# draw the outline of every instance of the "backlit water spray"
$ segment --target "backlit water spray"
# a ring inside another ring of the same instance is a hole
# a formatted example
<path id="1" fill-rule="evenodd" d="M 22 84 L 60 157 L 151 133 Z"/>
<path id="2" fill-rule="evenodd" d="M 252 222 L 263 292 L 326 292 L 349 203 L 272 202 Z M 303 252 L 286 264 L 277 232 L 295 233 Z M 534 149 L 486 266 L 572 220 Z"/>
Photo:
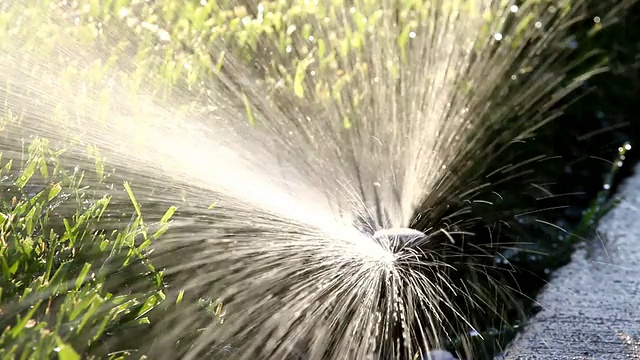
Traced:
<path id="1" fill-rule="evenodd" d="M 476 312 L 495 312 L 496 299 L 509 297 L 488 269 L 502 244 L 474 233 L 477 223 L 508 223 L 511 219 L 495 210 L 502 197 L 494 188 L 503 181 L 526 178 L 528 162 L 510 164 L 489 174 L 490 163 L 510 156 L 510 144 L 524 140 L 554 117 L 553 106 L 600 68 L 579 75 L 571 71 L 582 59 L 574 57 L 570 24 L 593 15 L 583 1 L 545 1 L 459 0 L 399 3 L 392 1 L 307 1 L 285 5 L 300 12 L 286 24 L 288 40 L 270 38 L 267 32 L 253 38 L 250 30 L 272 18 L 275 4 L 246 2 L 188 4 L 183 11 L 168 2 L 111 2 L 99 9 L 95 2 L 11 0 L 0 3 L 0 107 L 3 117 L 3 159 L 21 159 L 23 139 L 38 136 L 66 149 L 63 166 L 93 167 L 96 161 L 83 151 L 89 147 L 115 169 L 114 176 L 131 181 L 143 212 L 180 202 L 181 213 L 164 236 L 154 242 L 152 257 L 167 271 L 170 292 L 181 290 L 193 299 L 214 298 L 224 310 L 224 324 L 202 318 L 195 300 L 163 315 L 138 344 L 152 358 L 201 358 L 218 354 L 229 343 L 232 359 L 411 359 L 460 340 L 459 357 L 474 358 L 468 336 L 477 326 Z M 204 36 L 206 43 L 177 35 L 230 25 L 219 14 L 244 8 L 244 41 Z M 598 25 L 614 20 L 623 3 L 598 13 Z M 479 289 L 461 274 L 484 277 L 491 288 Z M 172 24 L 170 12 L 192 11 L 187 22 Z M 479 219 L 469 215 L 473 206 L 487 206 L 487 217 Z M 115 187 L 103 191 L 125 203 L 124 192 Z M 203 331 L 184 339 L 191 326 L 208 322 Z M 303 11 L 326 14 L 321 21 Z M 205 48 L 207 56 L 190 56 Z"/>

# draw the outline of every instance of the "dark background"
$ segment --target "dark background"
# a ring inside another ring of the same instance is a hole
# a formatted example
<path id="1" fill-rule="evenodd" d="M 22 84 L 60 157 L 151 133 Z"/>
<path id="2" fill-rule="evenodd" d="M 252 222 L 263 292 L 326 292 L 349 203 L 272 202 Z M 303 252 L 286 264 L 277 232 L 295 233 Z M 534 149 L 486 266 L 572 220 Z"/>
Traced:
<path id="1" fill-rule="evenodd" d="M 625 156 L 624 164 L 615 174 L 609 196 L 614 196 L 622 181 L 633 173 L 635 166 L 640 159 L 640 95 L 640 6 L 636 3 L 624 18 L 608 26 L 594 36 L 576 37 L 582 53 L 599 49 L 602 55 L 595 57 L 593 61 L 606 60 L 609 68 L 608 72 L 595 76 L 583 84 L 578 100 L 570 99 L 571 103 L 564 109 L 564 115 L 539 132 L 534 140 L 529 142 L 524 153 L 551 153 L 555 156 L 561 156 L 562 161 L 552 161 L 547 164 L 547 173 L 557 175 L 557 180 L 552 186 L 555 194 L 571 193 L 569 206 L 557 218 L 555 223 L 563 228 L 577 230 L 577 226 L 584 220 L 584 214 L 602 189 L 611 170 L 611 162 L 615 161 L 619 147 L 628 142 L 633 147 Z M 594 23 L 589 19 L 576 25 L 576 34 L 586 33 Z M 555 256 L 566 257 L 556 251 Z M 588 234 L 575 234 L 588 238 Z M 592 0 L 595 7 L 598 0 Z M 582 66 L 590 66 L 589 61 Z M 557 262 L 556 258 L 549 261 Z"/>
<path id="2" fill-rule="evenodd" d="M 579 90 L 581 97 L 568 99 L 571 103 L 559 104 L 565 108 L 563 115 L 538 132 L 535 137 L 519 148 L 523 160 L 539 154 L 551 154 L 559 158 L 538 169 L 554 182 L 548 187 L 556 194 L 573 194 L 567 197 L 550 200 L 545 206 L 566 205 L 562 209 L 550 212 L 542 217 L 568 231 L 569 235 L 532 222 L 524 227 L 518 236 L 522 242 L 534 244 L 532 250 L 543 255 L 529 256 L 526 252 L 514 257 L 512 262 L 519 270 L 512 281 L 522 292 L 522 300 L 528 308 L 527 315 L 532 315 L 538 310 L 526 297 L 534 298 L 554 270 L 568 262 L 577 241 L 593 238 L 597 223 L 585 224 L 585 216 L 607 181 L 607 175 L 611 174 L 611 165 L 616 159 L 619 147 L 628 142 L 633 148 L 625 154 L 624 164 L 614 175 L 609 193 L 604 194 L 608 202 L 614 201 L 617 190 L 626 177 L 632 175 L 640 157 L 640 18 L 640 5 L 636 3 L 625 16 L 593 36 L 585 35 L 595 25 L 592 18 L 576 24 L 573 34 L 584 34 L 575 36 L 580 53 L 585 54 L 596 49 L 601 52 L 592 61 L 606 61 L 610 71 L 591 78 Z M 497 329 L 489 351 L 484 353 L 490 358 L 511 340 L 516 328 L 506 329 Z M 590 4 L 596 9 L 602 5 L 596 0 L 591 0 Z M 593 62 L 587 62 L 575 71 L 582 71 Z M 521 324 L 514 314 L 512 326 Z M 485 352 L 490 338 L 486 337 L 483 343 Z M 566 241 L 570 237 L 575 241 Z"/>
<path id="3" fill-rule="evenodd" d="M 461 239 L 451 247 L 447 238 L 432 243 L 442 246 L 435 250 L 448 265 L 457 269 L 447 276 L 461 289 L 470 284 L 474 285 L 474 295 L 480 298 L 485 308 L 470 305 L 466 295 L 452 296 L 481 336 L 467 337 L 468 327 L 459 326 L 449 333 L 461 334 L 446 347 L 463 357 L 470 349 L 474 359 L 493 359 L 538 310 L 533 300 L 555 270 L 569 262 L 575 246 L 595 238 L 598 221 L 616 201 L 616 193 L 623 180 L 633 174 L 640 157 L 640 68 L 640 4 L 636 3 L 619 18 L 606 17 L 608 10 L 600 0 L 588 0 L 590 17 L 574 23 L 564 44 L 553 45 L 575 48 L 575 60 L 588 59 L 565 75 L 567 80 L 583 74 L 599 64 L 605 64 L 609 70 L 588 79 L 576 91 L 559 102 L 555 107 L 563 114 L 536 131 L 533 136 L 507 145 L 505 155 L 493 158 L 487 163 L 477 159 L 479 177 L 470 177 L 490 184 L 478 198 L 492 201 L 492 206 L 477 205 L 465 198 L 456 198 L 458 190 L 452 192 L 452 196 L 434 200 L 432 204 L 449 204 L 437 208 L 441 213 L 431 211 L 423 227 L 447 228 L 446 222 L 436 223 L 462 208 L 471 210 L 464 215 L 469 221 L 464 230 L 476 235 L 472 240 Z M 516 173 L 524 169 L 530 173 L 512 179 L 509 173 L 492 178 L 488 175 L 515 164 L 525 164 Z M 612 171 L 612 165 L 622 159 L 618 149 L 628 143 L 632 149 L 624 154 L 623 166 Z M 485 256 L 485 249 L 494 249 L 498 255 L 494 258 Z M 501 298 L 501 289 L 512 288 L 509 298 Z M 497 201 L 492 193 L 501 194 Z M 600 14 L 600 23 L 593 20 Z M 514 115 L 513 122 L 522 121 Z M 541 157 L 544 161 L 530 161 Z M 603 25 L 599 31 L 592 31 Z"/>

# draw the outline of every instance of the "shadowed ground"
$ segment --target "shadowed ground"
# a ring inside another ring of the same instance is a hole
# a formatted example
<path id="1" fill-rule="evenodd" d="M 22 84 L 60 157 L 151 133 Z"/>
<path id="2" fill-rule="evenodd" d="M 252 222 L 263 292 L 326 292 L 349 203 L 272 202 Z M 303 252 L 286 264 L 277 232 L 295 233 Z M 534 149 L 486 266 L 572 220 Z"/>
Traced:
<path id="1" fill-rule="evenodd" d="M 558 271 L 537 300 L 541 309 L 521 335 L 515 340 L 505 356 L 505 360 L 528 359 L 640 359 L 640 167 L 636 167 L 634 175 L 626 180 L 617 195 L 624 198 L 621 204 L 612 210 L 601 222 L 597 239 L 575 253 L 572 262 Z"/>

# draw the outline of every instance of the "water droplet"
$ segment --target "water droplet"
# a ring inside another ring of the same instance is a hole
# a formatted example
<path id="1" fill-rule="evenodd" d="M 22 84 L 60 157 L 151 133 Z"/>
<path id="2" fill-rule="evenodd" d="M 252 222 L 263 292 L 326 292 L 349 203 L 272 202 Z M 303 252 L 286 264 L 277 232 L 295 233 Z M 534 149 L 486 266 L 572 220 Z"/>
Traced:
<path id="1" fill-rule="evenodd" d="M 538 21 L 534 23 L 534 27 L 538 29 L 540 29 L 542 26 L 542 22 Z"/>
<path id="2" fill-rule="evenodd" d="M 601 22 L 601 18 L 597 16 L 595 17 L 594 17 L 593 21 L 595 22 L 593 23 L 599 24 Z"/>
<path id="3" fill-rule="evenodd" d="M 501 41 L 503 37 L 504 36 L 500 33 L 495 33 L 493 36 L 496 41 Z"/>
<path id="4" fill-rule="evenodd" d="M 412 38 L 412 39 L 416 37 L 416 33 L 412 31 L 412 32 L 409 33 L 409 37 Z"/>
<path id="5" fill-rule="evenodd" d="M 510 8 L 510 11 L 514 13 L 516 13 L 519 9 L 520 8 L 516 5 L 512 5 Z"/>
<path id="6" fill-rule="evenodd" d="M 292 47 L 291 46 L 287 46 L 285 50 L 288 54 L 289 53 L 292 51 Z"/>

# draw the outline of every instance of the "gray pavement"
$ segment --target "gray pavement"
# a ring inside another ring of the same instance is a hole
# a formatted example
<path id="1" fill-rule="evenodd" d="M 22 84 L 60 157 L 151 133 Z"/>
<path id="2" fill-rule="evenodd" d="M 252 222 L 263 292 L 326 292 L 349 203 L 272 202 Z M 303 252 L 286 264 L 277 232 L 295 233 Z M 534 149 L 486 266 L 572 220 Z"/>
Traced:
<path id="1" fill-rule="evenodd" d="M 506 360 L 567 359 L 640 359 L 640 165 L 632 177 L 626 180 L 617 195 L 624 198 L 622 203 L 601 220 L 598 237 L 575 252 L 571 263 L 557 271 L 550 282 L 537 299 L 543 310 L 537 314 L 504 354 Z"/>

